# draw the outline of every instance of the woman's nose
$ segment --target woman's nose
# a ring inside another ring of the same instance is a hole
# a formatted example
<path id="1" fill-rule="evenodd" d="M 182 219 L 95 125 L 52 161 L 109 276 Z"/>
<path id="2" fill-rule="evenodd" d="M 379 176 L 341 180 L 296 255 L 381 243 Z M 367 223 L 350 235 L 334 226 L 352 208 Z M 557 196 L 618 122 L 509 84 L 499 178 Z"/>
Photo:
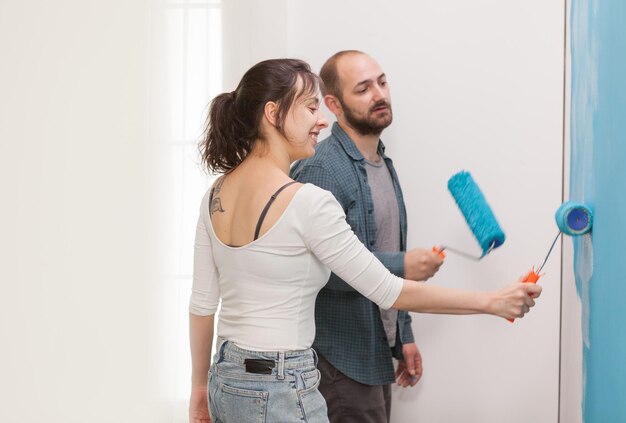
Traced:
<path id="1" fill-rule="evenodd" d="M 320 113 L 317 124 L 321 129 L 328 127 L 329 123 L 328 120 L 324 114 L 320 112 Z"/>

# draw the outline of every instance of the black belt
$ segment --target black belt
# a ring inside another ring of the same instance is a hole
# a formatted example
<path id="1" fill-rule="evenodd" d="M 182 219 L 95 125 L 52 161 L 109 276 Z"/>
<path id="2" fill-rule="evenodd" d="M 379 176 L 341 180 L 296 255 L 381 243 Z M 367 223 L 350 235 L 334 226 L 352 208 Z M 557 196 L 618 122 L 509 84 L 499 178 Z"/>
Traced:
<path id="1" fill-rule="evenodd" d="M 259 359 L 245 359 L 244 362 L 245 367 L 245 371 L 249 373 L 262 374 L 266 374 L 268 375 L 272 373 L 272 370 L 275 366 L 275 360 Z"/>

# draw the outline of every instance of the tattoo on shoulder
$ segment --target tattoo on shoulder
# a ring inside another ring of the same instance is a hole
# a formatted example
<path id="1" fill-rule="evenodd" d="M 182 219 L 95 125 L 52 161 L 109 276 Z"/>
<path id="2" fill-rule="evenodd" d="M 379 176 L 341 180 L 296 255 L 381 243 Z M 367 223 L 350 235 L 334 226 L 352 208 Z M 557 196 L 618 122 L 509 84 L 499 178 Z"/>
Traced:
<path id="1" fill-rule="evenodd" d="M 222 208 L 221 201 L 219 194 L 220 191 L 225 178 L 221 177 L 217 182 L 213 190 L 213 195 L 212 200 L 210 206 L 210 214 L 212 215 L 216 212 L 224 212 L 226 211 Z"/>

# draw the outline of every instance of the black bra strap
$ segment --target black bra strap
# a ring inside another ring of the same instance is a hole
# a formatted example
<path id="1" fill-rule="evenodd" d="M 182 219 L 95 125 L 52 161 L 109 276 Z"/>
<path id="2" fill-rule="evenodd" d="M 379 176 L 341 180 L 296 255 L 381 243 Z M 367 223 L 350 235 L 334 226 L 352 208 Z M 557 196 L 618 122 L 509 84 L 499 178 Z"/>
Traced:
<path id="1" fill-rule="evenodd" d="M 261 227 L 263 222 L 270 207 L 280 192 L 289 186 L 297 182 L 298 181 L 291 181 L 281 187 L 273 194 L 264 208 L 259 218 L 256 228 L 254 236 L 254 241 L 258 238 Z"/>

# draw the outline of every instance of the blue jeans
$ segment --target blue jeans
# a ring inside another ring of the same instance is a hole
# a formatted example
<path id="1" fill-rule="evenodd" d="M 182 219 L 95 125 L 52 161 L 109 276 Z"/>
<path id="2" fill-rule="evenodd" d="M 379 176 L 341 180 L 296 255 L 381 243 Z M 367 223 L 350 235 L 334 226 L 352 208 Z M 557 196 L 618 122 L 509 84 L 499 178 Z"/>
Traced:
<path id="1" fill-rule="evenodd" d="M 209 373 L 208 392 L 209 408 L 214 423 L 246 423 L 250 422 L 269 423 L 288 423 L 295 422 L 328 423 L 327 408 L 325 401 L 318 389 L 320 382 L 320 372 L 316 369 L 317 357 L 313 349 L 281 352 L 261 352 L 245 350 L 226 340 L 218 339 L 216 352 Z M 274 366 L 270 374 L 261 374 L 245 372 L 244 359 L 258 359 L 273 360 Z"/>

